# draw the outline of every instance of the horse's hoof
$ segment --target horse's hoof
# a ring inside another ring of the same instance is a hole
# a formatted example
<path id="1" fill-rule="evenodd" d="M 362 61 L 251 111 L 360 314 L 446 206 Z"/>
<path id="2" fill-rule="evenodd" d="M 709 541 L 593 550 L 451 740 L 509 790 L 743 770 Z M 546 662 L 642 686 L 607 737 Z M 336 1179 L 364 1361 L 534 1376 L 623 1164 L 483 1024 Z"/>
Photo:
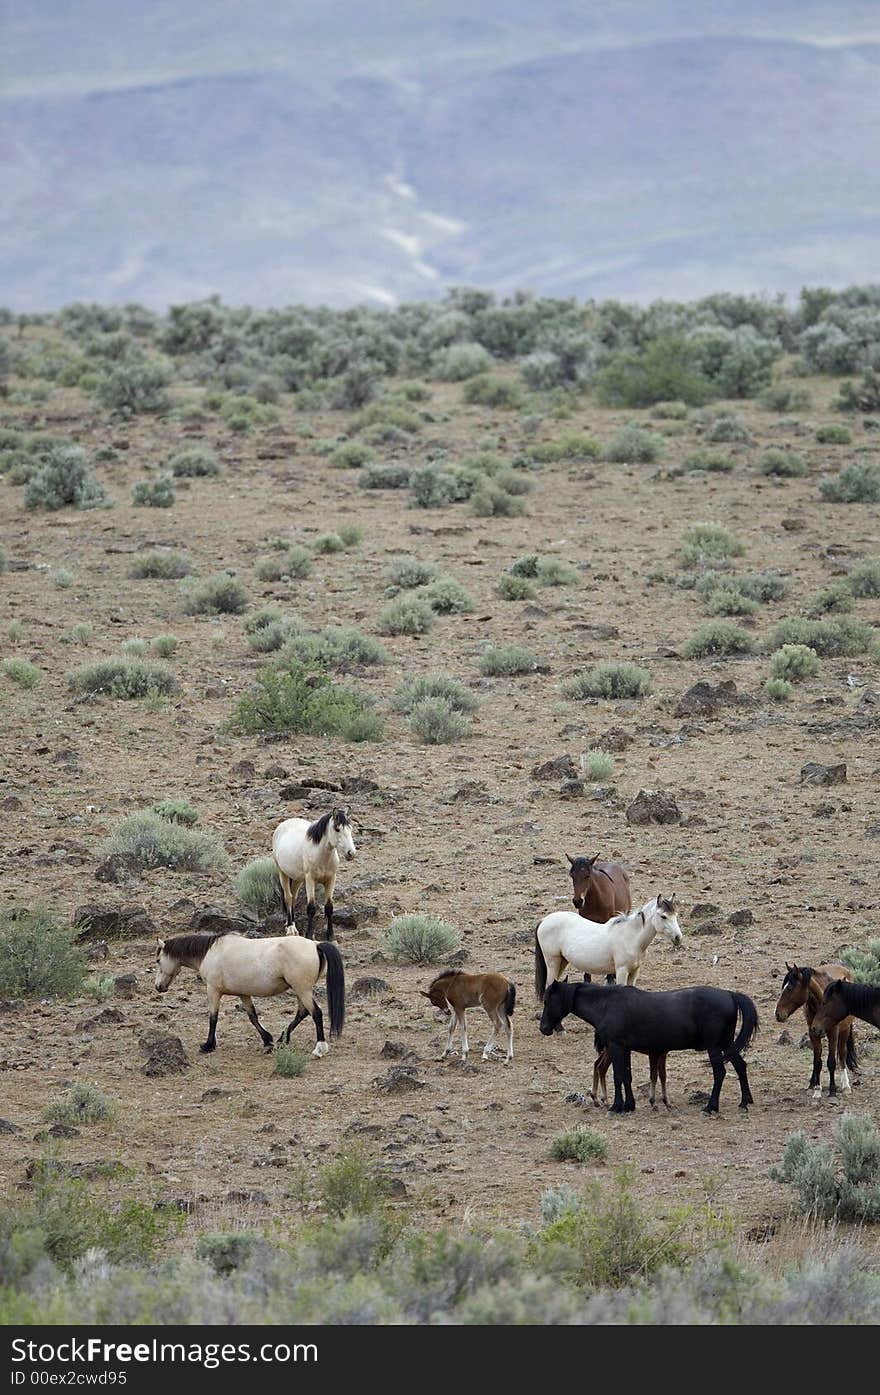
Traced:
<path id="1" fill-rule="evenodd" d="M 330 1048 L 328 1042 L 318 1042 L 315 1047 L 312 1053 L 311 1053 L 313 1057 L 320 1058 L 324 1056 L 328 1053 Z"/>
<path id="2" fill-rule="evenodd" d="M 216 1045 L 213 1043 L 204 1043 L 199 1046 L 200 1053 L 204 1054 L 208 1054 L 212 1052 L 216 1049 Z"/>
<path id="3" fill-rule="evenodd" d="M 719 1112 L 717 1108 L 711 1108 L 707 1106 L 703 1108 L 702 1112 L 708 1116 L 718 1115 Z"/>

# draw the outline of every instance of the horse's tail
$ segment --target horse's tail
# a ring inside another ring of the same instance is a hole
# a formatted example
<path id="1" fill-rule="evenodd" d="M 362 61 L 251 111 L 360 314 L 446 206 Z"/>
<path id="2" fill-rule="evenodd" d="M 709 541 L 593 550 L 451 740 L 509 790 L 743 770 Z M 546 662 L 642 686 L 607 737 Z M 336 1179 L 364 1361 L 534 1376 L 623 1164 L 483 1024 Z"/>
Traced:
<path id="1" fill-rule="evenodd" d="M 516 996 L 516 987 L 513 982 L 509 982 L 504 1005 L 505 1013 L 508 1018 L 512 1016 L 514 1012 Z"/>
<path id="2" fill-rule="evenodd" d="M 847 1039 L 846 1052 L 846 1067 L 853 1069 L 858 1068 L 858 1059 L 853 1028 L 851 1025 Z"/>
<path id="3" fill-rule="evenodd" d="M 339 950 L 334 943 L 325 940 L 317 943 L 316 947 L 319 955 L 319 960 L 326 968 L 327 997 L 330 1020 L 330 1029 L 332 1034 L 337 1037 L 341 1035 L 345 1017 L 345 977 L 343 963 Z"/>
<path id="4" fill-rule="evenodd" d="M 735 992 L 730 993 L 737 1008 L 742 1024 L 738 1035 L 731 1046 L 723 1055 L 726 1060 L 748 1047 L 758 1030 L 759 1026 L 758 1014 L 754 1003 L 748 996 Z"/>
<path id="5" fill-rule="evenodd" d="M 538 938 L 539 925 L 535 931 L 535 959 L 534 982 L 536 997 L 539 1003 L 543 1001 L 547 983 L 547 966 L 543 951 Z"/>

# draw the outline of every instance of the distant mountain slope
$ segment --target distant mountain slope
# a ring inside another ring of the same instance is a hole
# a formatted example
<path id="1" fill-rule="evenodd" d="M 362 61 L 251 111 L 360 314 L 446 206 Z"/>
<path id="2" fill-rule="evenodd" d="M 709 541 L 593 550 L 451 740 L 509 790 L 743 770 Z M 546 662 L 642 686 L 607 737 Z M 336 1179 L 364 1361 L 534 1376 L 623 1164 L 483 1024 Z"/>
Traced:
<path id="1" fill-rule="evenodd" d="M 878 46 L 828 47 L 737 37 L 690 38 L 577 50 L 561 43 L 533 58 L 499 59 L 495 30 L 488 57 L 479 50 L 490 17 L 481 13 L 470 61 L 446 64 L 434 51 L 411 57 L 407 74 L 343 70 L 329 83 L 325 68 L 300 59 L 297 70 L 212 73 L 100 90 L 9 95 L 0 101 L 4 145 L 0 218 L 0 301 L 20 309 L 50 307 L 73 299 L 138 300 L 157 306 L 218 291 L 230 302 L 270 303 L 424 298 L 453 282 L 576 295 L 686 296 L 720 288 L 770 290 L 876 278 L 880 207 Z"/>

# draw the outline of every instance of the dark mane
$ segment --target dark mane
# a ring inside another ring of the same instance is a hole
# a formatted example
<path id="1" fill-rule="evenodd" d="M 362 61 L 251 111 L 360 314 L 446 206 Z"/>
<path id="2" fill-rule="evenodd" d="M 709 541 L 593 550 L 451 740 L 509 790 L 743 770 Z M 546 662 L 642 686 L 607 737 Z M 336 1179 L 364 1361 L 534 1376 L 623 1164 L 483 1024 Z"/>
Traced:
<path id="1" fill-rule="evenodd" d="M 187 959 L 203 959 L 205 955 L 217 940 L 230 932 L 222 931 L 218 932 L 202 932 L 179 935 L 165 939 L 162 952 L 174 959 L 181 961 Z"/>
<path id="2" fill-rule="evenodd" d="M 860 1013 L 876 1009 L 880 998 L 880 988 L 857 982 L 851 982 L 842 979 L 834 981 L 829 987 L 840 992 L 847 1007 L 855 1010 L 856 1016 Z"/>
<path id="3" fill-rule="evenodd" d="M 332 815 L 332 811 L 323 815 L 308 827 L 307 832 L 307 836 L 314 844 L 319 844 L 325 836 Z"/>
<path id="4" fill-rule="evenodd" d="M 447 969 L 438 974 L 429 986 L 428 993 L 439 983 L 443 980 L 458 977 L 462 971 L 453 969 Z"/>

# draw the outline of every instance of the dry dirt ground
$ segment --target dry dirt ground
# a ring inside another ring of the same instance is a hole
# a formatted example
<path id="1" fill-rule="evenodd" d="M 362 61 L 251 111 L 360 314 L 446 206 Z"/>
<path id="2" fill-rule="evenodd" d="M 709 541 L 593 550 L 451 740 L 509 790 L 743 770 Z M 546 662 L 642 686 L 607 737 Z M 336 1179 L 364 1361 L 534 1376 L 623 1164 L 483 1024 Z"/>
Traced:
<path id="1" fill-rule="evenodd" d="M 186 796 L 225 844 L 235 870 L 268 852 L 275 823 L 296 813 L 319 814 L 339 797 L 321 790 L 295 806 L 279 795 L 290 781 L 373 779 L 379 791 L 347 795 L 359 856 L 341 871 L 336 902 L 377 911 L 338 937 L 349 983 L 371 974 L 389 985 L 376 999 L 350 997 L 344 1036 L 298 1080 L 275 1077 L 246 1018 L 225 1000 L 215 1056 L 198 1055 L 206 1024 L 204 989 L 185 972 L 164 998 L 153 991 L 154 942 L 111 940 L 104 971 L 138 976 L 133 996 L 91 1001 L 4 1004 L 0 1019 L 0 1111 L 19 1131 L 0 1135 L 1 1185 L 12 1193 L 42 1149 L 43 1110 L 68 1081 L 94 1082 L 119 1102 L 118 1120 L 53 1144 L 69 1160 L 120 1159 L 131 1171 L 110 1190 L 190 1202 L 199 1229 L 296 1213 L 323 1165 L 351 1141 L 365 1142 L 431 1220 L 534 1221 L 542 1188 L 633 1166 L 637 1192 L 662 1209 L 712 1196 L 743 1232 L 766 1235 L 793 1210 L 791 1192 L 767 1179 L 793 1129 L 827 1140 L 846 1106 L 880 1115 L 880 1038 L 860 1024 L 863 1069 L 851 1097 L 811 1099 L 801 1017 L 782 1041 L 773 1011 L 785 959 L 818 963 L 878 933 L 878 662 L 828 658 L 786 705 L 763 696 L 768 658 L 685 661 L 680 648 L 705 617 L 699 596 L 656 579 L 679 571 L 675 548 L 691 522 L 721 522 L 747 544 L 741 567 L 779 569 L 790 578 L 790 596 L 760 609 L 759 636 L 859 558 L 880 553 L 880 507 L 824 505 L 816 479 L 874 442 L 857 420 L 852 447 L 816 445 L 815 426 L 834 419 L 831 381 L 812 381 L 813 406 L 794 425 L 740 403 L 756 444 L 736 447 L 732 475 L 675 475 L 671 468 L 701 443 L 693 417 L 656 465 L 554 463 L 535 473 L 525 517 L 475 519 L 464 503 L 433 511 L 407 509 L 404 495 L 360 490 L 356 471 L 331 470 L 301 432 L 306 419 L 319 439 L 343 429 L 345 417 L 281 409 L 280 424 L 239 437 L 222 428 L 140 418 L 117 425 L 75 391 L 57 391 L 43 409 L 7 408 L 4 423 L 69 434 L 90 450 L 113 443 L 119 458 L 96 469 L 117 502 L 111 511 L 26 513 L 20 489 L 0 484 L 0 509 L 10 568 L 0 581 L 3 650 L 30 658 L 44 673 L 34 692 L 2 682 L 3 769 L 4 831 L 0 861 L 4 904 L 46 899 L 64 916 L 83 904 L 142 906 L 161 933 L 186 928 L 199 906 L 237 907 L 228 879 L 157 870 L 118 887 L 95 881 L 101 843 L 123 815 L 163 797 Z M 747 1062 L 756 1106 L 743 1116 L 731 1072 L 715 1119 L 693 1098 L 712 1081 L 706 1058 L 684 1053 L 669 1058 L 671 1112 L 651 1112 L 642 1090 L 635 1115 L 618 1118 L 566 1098 L 589 1087 L 593 1036 L 580 1022 L 552 1040 L 539 1035 L 532 985 L 532 931 L 542 915 L 571 903 L 564 853 L 600 853 L 628 864 L 637 906 L 660 890 L 678 894 L 685 946 L 653 945 L 639 983 L 656 990 L 706 982 L 752 995 L 763 1025 Z M 261 663 L 249 650 L 242 617 L 188 618 L 179 612 L 176 582 L 130 580 L 133 556 L 157 544 L 185 550 L 201 575 L 234 568 L 256 606 L 275 603 L 315 623 L 345 623 L 374 634 L 391 560 L 407 553 L 431 559 L 466 586 L 477 602 L 471 615 L 440 617 L 428 637 L 389 639 L 390 664 L 354 676 L 388 721 L 384 743 L 361 746 L 299 736 L 272 742 L 227 734 L 224 724 Z M 434 911 L 462 930 L 469 969 L 500 969 L 518 983 L 514 1062 L 480 1062 L 486 1019 L 470 1013 L 471 1061 L 436 1062 L 444 1035 L 419 990 L 433 973 L 385 960 L 382 934 L 395 912 Z M 174 667 L 183 691 L 158 711 L 135 701 L 72 702 L 65 672 L 88 657 L 114 653 L 125 637 L 180 636 Z M 403 675 L 439 669 L 462 678 L 482 699 L 469 740 L 427 748 L 388 704 Z M 518 415 L 462 405 L 459 387 L 435 386 L 423 432 L 402 455 L 414 465 L 439 444 L 455 454 L 491 438 L 512 456 L 526 441 Z M 274 534 L 305 542 L 344 521 L 362 524 L 365 538 L 355 551 L 318 558 L 307 582 L 259 584 L 253 564 Z M 224 463 L 220 478 L 194 480 L 167 511 L 131 507 L 131 484 L 183 442 L 213 444 Z M 640 702 L 582 704 L 562 700 L 560 683 L 597 660 L 632 661 L 651 670 L 654 693 Z M 610 728 L 627 735 L 608 788 L 563 799 L 559 781 L 532 778 L 535 765 L 600 744 Z M 556 555 L 578 566 L 577 586 L 542 590 L 534 603 L 501 601 L 493 590 L 501 572 L 525 549 Z M 733 678 L 744 701 L 710 719 L 673 716 L 677 697 L 699 678 Z M 609 1146 L 604 1170 L 549 1161 L 553 1136 L 580 1121 L 601 1131 Z M 537 651 L 548 672 L 520 678 L 481 679 L 477 660 L 487 642 L 519 642 Z M 184 1075 L 145 1077 L 139 1039 L 152 1027 L 180 1036 L 190 1059 Z M 679 825 L 630 827 L 624 811 L 641 787 L 673 792 L 684 817 Z M 566 421 L 544 420 L 539 436 L 586 429 L 604 442 L 632 416 L 583 405 Z M 806 478 L 775 483 L 750 468 L 767 445 L 792 445 L 810 462 Z M 806 760 L 847 764 L 847 784 L 826 790 L 801 784 Z M 391 1094 L 376 1085 L 400 1061 L 382 1054 L 387 1041 L 400 1045 L 414 1085 Z M 264 1021 L 277 1031 L 293 1012 L 282 999 L 264 1003 Z M 89 647 L 64 641 L 73 624 L 94 623 Z M 857 615 L 880 625 L 880 602 L 858 601 Z M 5 637 L 10 620 L 21 621 L 25 638 L 11 650 Z M 74 572 L 70 589 L 52 585 L 58 567 Z M 755 917 L 744 929 L 727 923 L 742 908 Z"/>

